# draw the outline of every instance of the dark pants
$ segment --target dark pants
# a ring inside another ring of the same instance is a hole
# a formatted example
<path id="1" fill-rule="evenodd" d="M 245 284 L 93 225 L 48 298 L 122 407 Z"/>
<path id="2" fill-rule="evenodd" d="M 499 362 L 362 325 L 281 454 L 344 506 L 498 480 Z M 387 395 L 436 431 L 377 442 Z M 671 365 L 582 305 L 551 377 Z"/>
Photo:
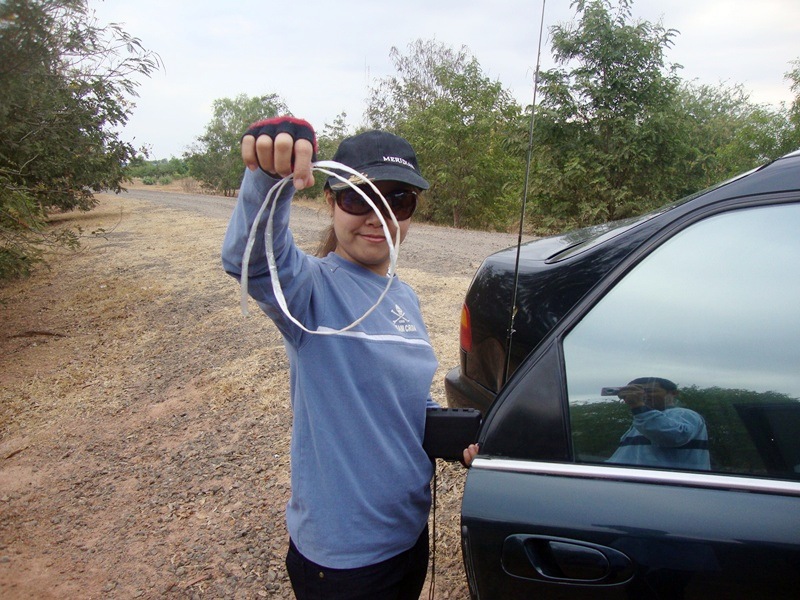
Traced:
<path id="1" fill-rule="evenodd" d="M 304 557 L 297 549 L 291 539 L 286 561 L 287 569 L 295 595 L 298 600 L 418 600 L 423 587 L 427 572 L 429 552 L 428 530 L 426 526 L 416 543 L 412 548 L 396 556 L 376 564 L 364 567 L 351 569 L 332 569 L 315 564 Z"/>

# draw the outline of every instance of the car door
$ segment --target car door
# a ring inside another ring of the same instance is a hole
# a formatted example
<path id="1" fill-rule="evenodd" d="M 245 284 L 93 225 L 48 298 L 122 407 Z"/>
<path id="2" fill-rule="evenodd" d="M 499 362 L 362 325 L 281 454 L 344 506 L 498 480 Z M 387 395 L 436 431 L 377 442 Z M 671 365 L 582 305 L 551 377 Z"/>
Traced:
<path id="1" fill-rule="evenodd" d="M 751 198 L 686 216 L 663 231 L 595 289 L 528 358 L 499 396 L 488 415 L 480 436 L 481 452 L 467 475 L 462 506 L 462 539 L 464 559 L 473 598 L 797 598 L 800 584 L 800 197 L 790 194 L 775 198 Z M 631 409 L 611 391 L 641 378 L 676 384 L 670 406 Z M 643 410 L 662 420 L 683 418 L 682 424 L 663 428 L 689 429 L 688 421 L 700 426 L 691 441 L 650 440 L 636 418 Z"/>

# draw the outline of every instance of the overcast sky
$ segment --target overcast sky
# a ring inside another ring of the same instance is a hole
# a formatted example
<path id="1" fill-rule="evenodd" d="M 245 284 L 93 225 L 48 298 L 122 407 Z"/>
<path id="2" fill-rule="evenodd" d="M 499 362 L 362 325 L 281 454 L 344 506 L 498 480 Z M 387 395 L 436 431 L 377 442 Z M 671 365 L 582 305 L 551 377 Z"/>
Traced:
<path id="1" fill-rule="evenodd" d="M 389 52 L 394 46 L 407 55 L 409 44 L 418 39 L 435 40 L 456 50 L 465 45 L 490 78 L 499 80 L 524 107 L 532 98 L 542 0 L 406 0 L 397 4 L 370 0 L 299 0 L 293 3 L 259 0 L 88 0 L 101 24 L 116 22 L 162 58 L 164 69 L 142 80 L 135 108 L 122 139 L 151 148 L 151 158 L 179 157 L 202 134 L 211 117 L 213 100 L 243 94 L 254 96 L 275 93 L 282 97 L 294 115 L 308 119 L 319 131 L 343 111 L 351 128 L 360 124 L 370 88 L 376 81 L 395 74 Z M 680 32 L 666 60 L 683 65 L 681 78 L 709 84 L 742 84 L 756 103 L 791 103 L 792 95 L 784 75 L 790 68 L 790 61 L 800 58 L 800 0 L 637 0 L 633 6 L 634 17 L 662 23 Z M 575 17 L 568 0 L 546 0 L 541 69 L 552 68 L 547 28 Z"/>

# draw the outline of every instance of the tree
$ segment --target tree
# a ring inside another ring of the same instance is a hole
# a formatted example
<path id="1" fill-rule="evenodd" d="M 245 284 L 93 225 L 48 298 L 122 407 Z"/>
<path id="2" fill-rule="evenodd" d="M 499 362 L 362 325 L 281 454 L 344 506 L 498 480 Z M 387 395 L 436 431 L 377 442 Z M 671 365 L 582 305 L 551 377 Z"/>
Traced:
<path id="1" fill-rule="evenodd" d="M 789 128 L 785 137 L 785 147 L 789 150 L 795 150 L 800 149 L 800 58 L 791 61 L 792 69 L 785 74 L 785 78 L 790 82 L 790 89 L 796 95 L 788 110 Z"/>
<path id="2" fill-rule="evenodd" d="M 81 0 L 6 0 L 0 4 L 0 170 L 0 279 L 27 273 L 33 263 L 41 259 L 43 247 L 53 243 L 77 243 L 76 232 L 46 233 L 45 227 L 48 210 L 88 210 L 96 204 L 94 192 L 106 189 L 119 191 L 125 178 L 125 165 L 137 155 L 135 149 L 120 138 L 118 130 L 126 123 L 133 107 L 130 98 L 136 96 L 137 75 L 148 76 L 160 66 L 160 59 L 116 25 L 101 26 L 88 14 L 86 2 Z"/>
<path id="3" fill-rule="evenodd" d="M 635 216 L 726 179 L 782 155 L 800 145 L 800 105 L 773 107 L 752 102 L 742 86 L 712 86 L 681 82 L 677 74 L 680 65 L 666 63 L 663 53 L 672 45 L 678 32 L 659 24 L 632 19 L 632 0 L 573 0 L 576 20 L 551 29 L 553 55 L 558 66 L 541 74 L 542 99 L 537 120 L 530 206 L 539 231 L 546 232 Z M 786 76 L 796 94 L 800 92 L 800 62 Z"/>
<path id="4" fill-rule="evenodd" d="M 577 10 L 577 21 L 551 28 L 553 58 L 558 66 L 541 74 L 542 99 L 536 134 L 535 168 L 532 175 L 533 206 L 543 228 L 579 226 L 631 216 L 672 199 L 679 185 L 675 170 L 687 149 L 679 134 L 680 113 L 676 111 L 675 99 L 680 81 L 676 74 L 677 66 L 665 64 L 664 52 L 672 43 L 677 31 L 646 21 L 632 21 L 631 10 L 632 0 L 620 0 L 615 12 L 610 0 L 578 0 L 571 3 Z"/>
<path id="5" fill-rule="evenodd" d="M 241 136 L 251 124 L 259 120 L 276 116 L 290 114 L 283 100 L 275 94 L 253 97 L 241 94 L 234 98 L 224 98 L 213 101 L 213 117 L 207 126 L 204 134 L 198 138 L 198 142 L 186 156 L 190 166 L 190 172 L 207 188 L 228 195 L 233 195 L 238 187 L 242 177 L 243 165 L 241 158 L 240 145 Z"/>
<path id="6" fill-rule="evenodd" d="M 729 86 L 717 86 L 685 84 L 681 88 L 677 99 L 684 118 L 683 126 L 684 138 L 687 149 L 683 175 L 684 188 L 682 192 L 687 194 L 712 185 L 778 157 L 793 149 L 790 138 L 790 117 L 786 107 L 778 108 L 753 103 L 741 85 Z"/>
<path id="7" fill-rule="evenodd" d="M 169 159 L 161 159 L 149 161 L 140 155 L 128 165 L 128 172 L 131 178 L 141 178 L 144 184 L 167 183 L 175 179 L 182 179 L 188 175 L 188 165 L 185 160 L 173 157 Z"/>
<path id="8" fill-rule="evenodd" d="M 350 135 L 350 129 L 346 122 L 347 114 L 342 112 L 335 118 L 333 123 L 326 123 L 323 127 L 321 131 L 317 131 L 318 143 L 318 160 L 331 160 L 340 142 Z"/>
<path id="9" fill-rule="evenodd" d="M 318 144 L 317 160 L 332 160 L 335 152 L 342 140 L 351 135 L 350 128 L 347 123 L 347 114 L 343 112 L 336 116 L 333 123 L 326 123 L 321 130 L 315 130 Z M 300 192 L 301 195 L 310 198 L 320 197 L 323 193 L 324 186 L 328 176 L 322 173 L 315 173 L 315 185 L 310 188 L 306 188 Z"/>
<path id="10" fill-rule="evenodd" d="M 426 219 L 459 227 L 507 228 L 521 196 L 524 163 L 508 142 L 515 137 L 521 109 L 499 83 L 485 76 L 477 60 L 463 46 L 458 52 L 434 42 L 419 40 L 409 46 L 409 55 L 403 55 L 394 47 L 391 56 L 398 74 L 382 81 L 372 90 L 367 116 L 371 126 L 390 130 L 406 138 L 414 146 L 424 175 L 432 184 L 425 196 L 417 214 Z"/>

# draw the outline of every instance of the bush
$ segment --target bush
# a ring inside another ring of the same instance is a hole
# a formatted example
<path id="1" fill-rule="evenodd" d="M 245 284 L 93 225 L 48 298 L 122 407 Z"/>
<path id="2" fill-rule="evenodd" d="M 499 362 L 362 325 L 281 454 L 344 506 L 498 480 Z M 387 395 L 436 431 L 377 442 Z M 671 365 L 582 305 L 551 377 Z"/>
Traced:
<path id="1" fill-rule="evenodd" d="M 160 58 L 142 47 L 139 40 L 128 35 L 116 24 L 99 27 L 85 0 L 3 0 L 0 4 L 0 182 L 0 281 L 30 272 L 30 265 L 43 260 L 43 248 L 77 240 L 55 234 L 44 226 L 50 211 L 88 210 L 96 205 L 95 192 L 109 190 L 118 192 L 127 176 L 124 168 L 137 156 L 134 147 L 120 138 L 118 132 L 126 124 L 133 107 L 130 96 L 136 96 L 137 76 L 147 76 L 160 67 Z"/>

